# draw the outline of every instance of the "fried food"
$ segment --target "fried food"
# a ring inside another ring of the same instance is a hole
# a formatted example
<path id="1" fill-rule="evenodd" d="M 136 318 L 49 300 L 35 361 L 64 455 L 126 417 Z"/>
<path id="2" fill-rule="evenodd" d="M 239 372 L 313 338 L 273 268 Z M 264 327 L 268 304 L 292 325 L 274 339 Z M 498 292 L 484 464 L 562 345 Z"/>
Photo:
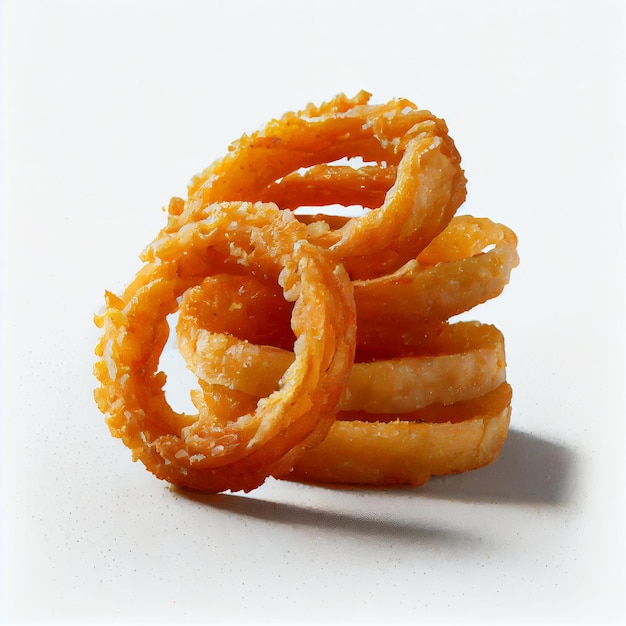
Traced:
<path id="1" fill-rule="evenodd" d="M 337 419 L 322 443 L 298 457 L 291 472 L 279 476 L 297 481 L 330 484 L 383 485 L 422 485 L 432 477 L 458 473 L 482 467 L 492 462 L 498 455 L 506 438 L 510 420 L 510 387 L 504 382 L 501 387 L 478 399 L 449 405 L 450 415 L 465 413 L 465 419 L 446 421 L 422 421 L 388 417 L 385 421 Z M 426 410 L 422 417 L 429 418 Z"/>
<path id="2" fill-rule="evenodd" d="M 355 310 L 350 281 L 342 265 L 331 264 L 321 251 L 301 237 L 303 229 L 291 214 L 279 211 L 274 205 L 253 205 L 245 203 L 225 203 L 207 208 L 206 217 L 171 235 L 166 228 L 143 254 L 144 265 L 121 297 L 107 294 L 107 310 L 96 321 L 105 331 L 97 349 L 96 375 L 101 384 L 95 396 L 113 435 L 120 438 L 152 473 L 169 482 L 207 491 L 249 490 L 259 486 L 270 474 L 291 463 L 289 454 L 322 440 L 332 424 L 334 407 L 340 397 L 353 361 L 355 342 Z M 285 298 L 294 302 L 291 324 L 295 337 L 293 362 L 285 371 L 276 390 L 258 402 L 253 411 L 221 420 L 217 413 L 190 415 L 175 412 L 167 403 L 163 389 L 166 377 L 158 369 L 159 357 L 169 333 L 167 316 L 177 310 L 177 298 L 213 272 L 223 270 L 261 272 L 280 281 Z"/>
<path id="3" fill-rule="evenodd" d="M 450 319 L 501 293 L 518 261 L 516 235 L 508 228 L 484 218 L 454 215 L 466 196 L 466 181 L 458 151 L 444 121 L 403 98 L 373 105 L 367 92 L 349 98 L 341 95 L 326 103 L 287 114 L 233 143 L 227 154 L 193 178 L 185 198 L 173 198 L 168 205 L 167 224 L 141 254 L 143 265 L 121 295 L 105 293 L 106 309 L 95 318 L 103 333 L 97 348 L 95 399 L 111 430 L 154 475 L 171 483 L 208 492 L 251 491 L 270 477 L 331 484 L 421 485 L 432 476 L 465 471 L 495 460 L 508 433 L 511 399 L 502 333 L 492 325 Z M 196 414 L 177 413 L 167 402 L 159 361 L 175 313 L 178 348 L 199 383 L 190 393 Z M 335 205 L 359 208 L 352 216 L 331 214 Z"/>
<path id="4" fill-rule="evenodd" d="M 440 333 L 421 343 L 420 350 L 409 356 L 355 363 L 336 410 L 359 410 L 374 413 L 407 413 L 436 402 L 448 404 L 482 395 L 505 381 L 504 337 L 495 327 L 476 323 L 458 323 L 446 326 Z M 263 397 L 273 392 L 284 372 L 294 360 L 293 352 L 271 345 L 261 345 L 237 336 L 241 311 L 253 312 L 258 305 L 258 294 L 263 291 L 247 277 L 240 282 L 237 277 L 216 276 L 206 280 L 200 285 L 186 292 L 181 301 L 177 330 L 179 350 L 195 376 L 206 383 L 220 385 L 254 396 Z M 230 307 L 221 306 L 223 296 L 231 303 Z"/>
<path id="5" fill-rule="evenodd" d="M 321 215 L 309 224 L 308 241 L 328 250 L 335 262 L 344 264 L 353 278 L 368 278 L 392 271 L 415 256 L 445 227 L 466 197 L 466 180 L 460 165 L 460 155 L 448 134 L 445 122 L 405 99 L 394 100 L 384 105 L 369 105 L 369 93 L 361 92 L 351 100 L 342 95 L 319 107 L 310 105 L 298 113 L 290 113 L 232 144 L 227 155 L 192 180 L 188 195 L 205 203 L 233 200 L 274 202 L 281 208 L 295 210 L 304 205 L 323 206 L 331 202 L 347 206 L 357 204 L 372 210 L 346 221 L 336 229 Z M 345 158 L 374 163 L 357 169 L 331 163 Z M 303 175 L 301 168 L 309 168 Z"/>
<path id="6" fill-rule="evenodd" d="M 368 346 L 370 352 L 379 355 L 411 352 L 437 329 L 439 322 L 470 310 L 480 304 L 498 296 L 509 282 L 511 271 L 518 265 L 517 238 L 509 228 L 486 219 L 469 216 L 455 216 L 449 224 L 420 254 L 393 273 L 373 279 L 353 281 L 354 295 L 357 306 L 357 324 L 359 344 Z"/>

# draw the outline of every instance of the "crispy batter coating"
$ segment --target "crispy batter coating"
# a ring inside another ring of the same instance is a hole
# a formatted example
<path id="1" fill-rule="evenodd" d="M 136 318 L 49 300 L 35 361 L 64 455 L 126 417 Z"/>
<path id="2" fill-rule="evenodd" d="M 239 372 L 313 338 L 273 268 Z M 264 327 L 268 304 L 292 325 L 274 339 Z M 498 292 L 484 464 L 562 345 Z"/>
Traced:
<path id="1" fill-rule="evenodd" d="M 193 223 L 171 235 L 166 228 L 144 254 L 145 264 L 121 297 L 107 294 L 107 310 L 96 321 L 105 331 L 96 353 L 101 357 L 95 372 L 101 384 L 95 395 L 113 435 L 120 438 L 152 473 L 173 483 L 207 491 L 249 490 L 258 486 L 273 472 L 287 463 L 291 451 L 320 441 L 332 425 L 334 408 L 342 392 L 353 361 L 355 341 L 355 311 L 350 282 L 342 266 L 331 264 L 321 251 L 300 237 L 303 228 L 291 215 L 279 212 L 274 206 L 231 203 L 207 208 L 206 219 Z M 295 302 L 290 322 L 295 336 L 294 361 L 284 373 L 277 390 L 259 401 L 252 411 L 221 421 L 216 414 L 188 415 L 177 413 L 168 405 L 163 389 L 165 375 L 158 370 L 159 358 L 169 332 L 167 316 L 177 310 L 179 296 L 212 273 L 227 270 L 265 273 L 279 280 L 286 298 Z"/>
<path id="2" fill-rule="evenodd" d="M 322 443 L 298 457 L 291 471 L 279 477 L 306 482 L 333 484 L 379 485 L 422 485 L 432 477 L 458 473 L 481 467 L 490 463 L 497 457 L 507 436 L 511 412 L 508 385 L 481 399 L 481 410 L 474 410 L 467 419 L 442 422 L 416 421 L 397 419 L 388 421 L 354 420 L 337 419 Z M 467 411 L 467 407 L 451 406 L 460 411 Z"/>
<path id="3" fill-rule="evenodd" d="M 374 413 L 407 413 L 436 402 L 448 404 L 486 394 L 505 380 L 504 337 L 495 327 L 476 323 L 458 323 L 445 326 L 441 333 L 432 336 L 409 356 L 355 363 L 353 367 L 336 410 L 359 410 Z M 221 385 L 253 396 L 262 397 L 273 392 L 284 372 L 295 359 L 292 351 L 272 345 L 260 345 L 237 335 L 240 312 L 253 310 L 259 303 L 257 299 L 258 288 L 242 289 L 237 278 L 221 276 L 209 279 L 185 294 L 181 302 L 177 333 L 179 349 L 192 372 L 205 383 Z M 220 300 L 226 296 L 235 306 L 218 308 Z"/>
<path id="4" fill-rule="evenodd" d="M 202 198 L 203 203 L 230 200 L 260 200 L 293 210 L 305 205 L 322 206 L 330 202 L 347 205 L 357 204 L 374 209 L 334 227 L 320 215 L 309 227 L 308 239 L 320 247 L 329 249 L 335 262 L 344 264 L 353 278 L 368 278 L 392 271 L 415 256 L 445 227 L 466 197 L 466 180 L 460 165 L 460 157 L 444 121 L 405 99 L 398 99 L 382 105 L 368 105 L 370 94 L 362 92 L 352 99 L 341 96 L 319 107 L 310 106 L 298 113 L 290 113 L 232 144 L 227 155 L 210 166 L 193 180 L 189 188 L 189 198 Z M 331 165 L 338 160 L 357 157 L 373 164 L 356 170 L 350 167 Z"/>
<path id="5" fill-rule="evenodd" d="M 351 98 L 341 95 L 326 103 L 283 115 L 232 144 L 227 154 L 192 179 L 186 197 L 170 200 L 166 225 L 141 254 L 143 265 L 121 295 L 105 292 L 106 310 L 95 318 L 103 333 L 97 348 L 95 399 L 111 430 L 154 475 L 171 483 L 208 492 L 252 490 L 271 477 L 326 484 L 421 485 L 432 476 L 467 471 L 495 460 L 509 431 L 512 391 L 506 380 L 504 338 L 496 327 L 476 322 L 451 323 L 450 318 L 502 293 L 518 261 L 516 237 L 510 229 L 485 218 L 454 215 L 466 197 L 466 181 L 458 151 L 444 121 L 403 98 L 373 105 L 366 91 Z M 177 413 L 167 402 L 159 359 L 170 332 L 169 316 L 178 313 L 176 330 L 179 349 L 199 384 L 190 392 L 196 414 Z M 359 208 L 352 216 L 332 214 L 334 205 Z"/>

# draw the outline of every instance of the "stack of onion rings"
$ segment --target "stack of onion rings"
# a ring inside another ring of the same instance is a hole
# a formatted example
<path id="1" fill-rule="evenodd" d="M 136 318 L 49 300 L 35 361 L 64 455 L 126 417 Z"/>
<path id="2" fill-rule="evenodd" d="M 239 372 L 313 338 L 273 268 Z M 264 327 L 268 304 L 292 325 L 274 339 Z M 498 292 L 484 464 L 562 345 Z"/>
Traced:
<path id="1" fill-rule="evenodd" d="M 497 457 L 509 429 L 511 389 L 506 380 L 503 336 L 495 327 L 474 322 L 450 322 L 450 318 L 500 294 L 518 261 L 515 233 L 484 218 L 454 215 L 465 198 L 465 179 L 458 152 L 444 122 L 405 99 L 371 106 L 367 92 L 350 99 L 342 95 L 323 105 L 288 114 L 233 144 L 227 154 L 193 179 L 186 198 L 170 200 L 167 224 L 142 254 L 143 266 L 121 296 L 106 292 L 106 309 L 95 321 L 104 331 L 97 348 L 95 399 L 110 428 L 156 476 L 175 484 L 209 492 L 253 490 L 270 476 L 310 482 L 382 485 L 401 484 L 420 485 L 431 477 L 481 467 Z M 177 312 L 177 345 L 200 386 L 190 394 L 198 413 L 191 415 L 175 411 L 166 400 L 159 359 L 170 331 L 169 316 Z M 333 204 L 363 207 L 354 217 L 331 215 L 324 207 Z M 353 167 L 349 160 L 359 157 L 364 163 Z"/>

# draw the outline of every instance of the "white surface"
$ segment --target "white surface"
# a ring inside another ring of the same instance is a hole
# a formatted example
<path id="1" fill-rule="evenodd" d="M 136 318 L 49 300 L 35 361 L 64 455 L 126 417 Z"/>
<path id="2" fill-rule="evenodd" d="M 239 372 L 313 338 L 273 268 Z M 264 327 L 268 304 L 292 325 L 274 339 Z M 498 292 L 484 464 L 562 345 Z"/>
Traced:
<path id="1" fill-rule="evenodd" d="M 3 2 L 3 24 L 2 533 L 1 615 L 6 622 L 211 623 L 624 623 L 625 559 L 625 264 L 624 4 L 617 2 L 359 2 Z M 418 491 L 339 491 L 271 482 L 247 496 L 189 497 L 168 488 L 135 463 L 121 443 L 111 438 L 92 400 L 92 354 L 98 335 L 91 321 L 105 288 L 118 290 L 140 266 L 136 256 L 165 220 L 160 209 L 172 195 L 183 193 L 190 176 L 224 153 L 227 143 L 284 111 L 365 88 L 379 101 L 402 95 L 445 118 L 459 147 L 470 184 L 467 211 L 509 224 L 519 234 L 522 262 L 500 300 L 475 310 L 475 317 L 496 324 L 506 333 L 510 379 L 515 391 L 512 431 L 499 462 L 482 471 L 433 482 Z"/>

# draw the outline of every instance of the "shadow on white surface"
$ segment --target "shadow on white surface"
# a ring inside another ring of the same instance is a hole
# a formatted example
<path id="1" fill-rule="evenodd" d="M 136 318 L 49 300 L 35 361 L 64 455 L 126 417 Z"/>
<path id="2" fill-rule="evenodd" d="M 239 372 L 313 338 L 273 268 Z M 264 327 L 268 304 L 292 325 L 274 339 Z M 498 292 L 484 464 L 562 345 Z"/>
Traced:
<path id="1" fill-rule="evenodd" d="M 314 487 L 325 491 L 371 493 L 380 498 L 428 498 L 445 499 L 449 501 L 544 506 L 564 506 L 570 498 L 575 456 L 565 447 L 526 433 L 511 431 L 499 459 L 487 467 L 460 475 L 436 478 L 420 488 L 377 489 Z M 393 519 L 375 514 L 371 516 L 348 510 L 326 510 L 318 506 L 270 501 L 247 495 L 229 494 L 203 494 L 183 489 L 173 488 L 178 495 L 204 505 L 239 516 L 276 523 L 387 537 L 396 541 L 408 536 L 413 541 L 420 539 L 426 542 L 438 541 L 467 543 L 476 538 L 466 530 L 448 528 L 414 519 Z"/>
<path id="2" fill-rule="evenodd" d="M 336 533 L 345 533 L 352 536 L 357 535 L 383 538 L 397 542 L 407 541 L 411 542 L 420 541 L 427 543 L 444 542 L 448 545 L 463 545 L 475 542 L 479 538 L 466 529 L 446 528 L 414 519 L 394 519 L 374 514 L 364 514 L 359 511 L 344 511 L 328 510 L 315 505 L 306 505 L 271 501 L 237 494 L 216 494 L 210 495 L 176 490 L 179 494 L 216 509 L 241 516 L 275 524 L 330 530 Z"/>
<path id="3" fill-rule="evenodd" d="M 433 479 L 417 491 L 416 495 L 457 500 L 465 502 L 483 502 L 561 506 L 566 504 L 571 499 L 573 476 L 575 469 L 575 457 L 572 451 L 562 445 L 548 441 L 527 433 L 511 430 L 498 459 L 489 466 L 467 473 Z"/>

